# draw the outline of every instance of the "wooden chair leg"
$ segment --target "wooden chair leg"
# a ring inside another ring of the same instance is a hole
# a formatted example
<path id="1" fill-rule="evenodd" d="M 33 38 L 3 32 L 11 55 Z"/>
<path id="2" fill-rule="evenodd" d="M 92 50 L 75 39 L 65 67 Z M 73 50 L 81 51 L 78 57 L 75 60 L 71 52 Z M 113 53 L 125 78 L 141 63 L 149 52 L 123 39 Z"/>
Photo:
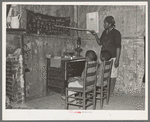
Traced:
<path id="1" fill-rule="evenodd" d="M 109 99 L 109 93 L 107 92 L 106 104 L 107 105 L 108 105 Z"/>
<path id="2" fill-rule="evenodd" d="M 103 85 L 101 88 L 100 100 L 101 98 L 100 103 L 100 107 L 102 110 L 103 106 Z"/>
<path id="3" fill-rule="evenodd" d="M 93 110 L 97 109 L 96 108 L 96 90 L 94 90 L 93 103 Z"/>
<path id="4" fill-rule="evenodd" d="M 82 100 L 80 98 L 79 100 L 79 104 L 81 104 Z M 82 93 L 79 93 L 79 97 L 82 97 Z M 81 108 L 80 105 L 79 108 Z"/>
<path id="5" fill-rule="evenodd" d="M 66 109 L 68 110 L 69 106 L 67 104 L 65 108 Z"/>
<path id="6" fill-rule="evenodd" d="M 85 93 L 85 99 L 89 96 L 87 95 L 89 94 Z M 85 100 L 85 107 L 87 104 L 87 100 Z"/>
<path id="7" fill-rule="evenodd" d="M 100 102 L 100 107 L 102 110 L 103 106 L 103 99 L 101 99 Z"/>
<path id="8" fill-rule="evenodd" d="M 107 106 L 109 101 L 110 95 L 110 80 L 108 84 L 107 96 L 106 100 L 106 104 Z"/>
<path id="9" fill-rule="evenodd" d="M 86 108 L 85 103 L 86 103 L 85 96 L 87 94 L 83 93 L 83 110 L 87 109 Z"/>
<path id="10" fill-rule="evenodd" d="M 65 109 L 68 109 L 69 105 L 67 104 L 68 100 L 68 90 L 66 89 L 65 102 Z"/>

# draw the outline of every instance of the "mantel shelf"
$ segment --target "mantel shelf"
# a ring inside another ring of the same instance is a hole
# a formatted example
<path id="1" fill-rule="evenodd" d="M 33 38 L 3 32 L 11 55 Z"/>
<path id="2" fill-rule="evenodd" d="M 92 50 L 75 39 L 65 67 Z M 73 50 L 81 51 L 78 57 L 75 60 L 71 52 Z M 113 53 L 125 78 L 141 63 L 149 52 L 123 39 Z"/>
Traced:
<path id="1" fill-rule="evenodd" d="M 14 28 L 6 28 L 6 32 L 9 33 L 25 33 L 27 31 L 23 28 L 16 29 Z"/>

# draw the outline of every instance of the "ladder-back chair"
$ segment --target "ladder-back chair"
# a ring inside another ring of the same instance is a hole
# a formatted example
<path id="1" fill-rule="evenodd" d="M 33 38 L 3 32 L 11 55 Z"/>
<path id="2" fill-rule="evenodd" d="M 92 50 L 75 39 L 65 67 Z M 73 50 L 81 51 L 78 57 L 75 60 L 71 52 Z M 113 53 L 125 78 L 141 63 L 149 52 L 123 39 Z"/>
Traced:
<path id="1" fill-rule="evenodd" d="M 96 100 L 100 100 L 100 106 L 102 110 L 103 105 L 103 101 L 106 97 L 106 104 L 108 105 L 110 94 L 110 82 L 111 72 L 112 68 L 113 60 L 109 60 L 111 61 L 105 61 L 101 64 L 102 66 L 102 70 L 101 74 L 102 72 L 101 77 L 100 86 L 97 86 L 96 89 L 96 96 L 97 94 Z"/>
<path id="2" fill-rule="evenodd" d="M 65 106 L 67 110 L 70 104 L 71 105 L 80 107 L 83 107 L 84 110 L 89 106 L 93 105 L 93 109 L 95 109 L 96 105 L 95 107 L 96 99 L 96 90 L 97 78 L 97 74 L 98 62 L 93 61 L 91 62 L 87 62 L 85 63 L 84 76 L 83 83 L 83 87 L 70 87 L 66 88 L 66 93 Z M 68 91 L 72 91 L 75 93 L 70 95 L 68 95 Z M 72 103 L 75 101 L 77 100 L 81 101 L 77 103 Z M 81 96 L 76 96 L 75 94 L 81 94 L 79 95 Z M 72 100 L 70 101 L 67 99 L 72 98 Z"/>

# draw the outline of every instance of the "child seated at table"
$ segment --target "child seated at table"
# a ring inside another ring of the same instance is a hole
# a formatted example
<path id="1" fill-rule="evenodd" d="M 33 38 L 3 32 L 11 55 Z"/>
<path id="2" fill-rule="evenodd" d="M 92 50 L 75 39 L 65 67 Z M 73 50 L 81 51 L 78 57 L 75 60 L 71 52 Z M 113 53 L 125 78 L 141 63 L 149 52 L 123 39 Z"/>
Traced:
<path id="1" fill-rule="evenodd" d="M 101 64 L 105 61 L 107 61 L 111 60 L 112 56 L 110 52 L 106 50 L 102 50 L 100 56 L 100 58 L 102 62 L 98 68 L 98 72 L 97 81 L 97 86 L 100 86 L 101 84 L 102 70 L 103 66 L 102 68 L 103 65 Z M 106 78 L 109 74 L 107 73 L 106 73 L 104 74 Z M 104 86 L 107 85 L 107 82 L 104 82 L 103 86 L 104 84 Z M 108 68 L 106 67 L 105 67 L 106 69 Z"/>
<path id="2" fill-rule="evenodd" d="M 81 76 L 82 77 L 75 77 L 69 78 L 68 83 L 68 87 L 83 87 L 84 72 L 84 69 Z M 86 62 L 90 62 L 97 61 L 97 57 L 96 53 L 92 50 L 88 50 L 85 55 L 85 58 Z M 68 91 L 68 95 L 74 94 L 76 92 Z M 93 71 L 92 68 L 89 68 L 88 70 L 88 74 L 89 73 Z M 65 99 L 65 96 L 62 96 L 63 99 Z"/>

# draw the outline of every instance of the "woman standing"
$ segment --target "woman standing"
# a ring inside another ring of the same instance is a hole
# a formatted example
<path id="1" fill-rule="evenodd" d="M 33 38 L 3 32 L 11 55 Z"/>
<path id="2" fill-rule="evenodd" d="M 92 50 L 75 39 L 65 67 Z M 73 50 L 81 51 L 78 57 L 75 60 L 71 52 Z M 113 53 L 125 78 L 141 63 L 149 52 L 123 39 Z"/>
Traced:
<path id="1" fill-rule="evenodd" d="M 102 49 L 100 50 L 109 50 L 107 51 L 111 52 L 113 61 L 114 62 L 112 68 L 111 77 L 110 92 L 110 96 L 113 93 L 116 81 L 117 75 L 117 71 L 119 64 L 120 55 L 121 49 L 121 35 L 119 31 L 115 29 L 115 21 L 113 17 L 111 16 L 107 16 L 104 20 L 104 26 L 105 30 L 103 32 L 100 38 L 98 36 L 94 30 L 90 30 L 91 34 L 93 34 L 95 36 L 96 40 L 99 45 L 102 45 Z"/>

